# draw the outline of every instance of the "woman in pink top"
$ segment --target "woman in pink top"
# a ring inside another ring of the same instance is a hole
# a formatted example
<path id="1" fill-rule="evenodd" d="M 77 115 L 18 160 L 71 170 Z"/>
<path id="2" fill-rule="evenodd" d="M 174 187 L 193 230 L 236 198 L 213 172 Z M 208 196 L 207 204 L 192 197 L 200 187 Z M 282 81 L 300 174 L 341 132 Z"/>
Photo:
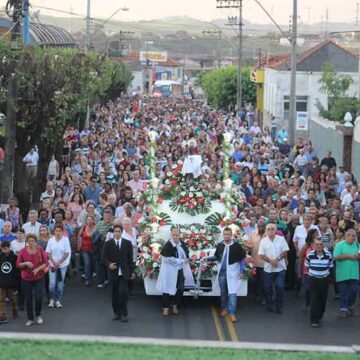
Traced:
<path id="1" fill-rule="evenodd" d="M 83 209 L 83 200 L 82 196 L 77 193 L 74 193 L 71 198 L 69 203 L 66 209 L 72 211 L 73 215 L 73 221 L 76 223 Z"/>
<path id="2" fill-rule="evenodd" d="M 305 260 L 307 256 L 313 249 L 314 244 L 315 240 L 320 239 L 320 235 L 318 230 L 317 228 L 315 229 L 310 229 L 307 234 L 307 236 L 305 240 L 305 244 L 301 250 L 300 253 L 300 260 L 301 272 L 303 276 L 303 286 L 305 294 L 305 305 L 303 309 L 304 311 L 308 311 L 310 307 L 310 284 L 308 274 L 308 270 L 309 269 L 304 266 Z"/>
<path id="3" fill-rule="evenodd" d="M 26 247 L 19 252 L 17 260 L 17 266 L 21 271 L 21 277 L 22 285 L 25 297 L 26 309 L 28 320 L 25 324 L 26 326 L 30 326 L 34 324 L 33 294 L 33 290 L 35 293 L 35 311 L 36 321 L 39 325 L 43 324 L 43 319 L 41 315 L 42 302 L 44 286 L 44 278 L 49 265 L 47 256 L 43 249 L 37 244 L 37 237 L 32 234 L 28 234 L 26 238 Z"/>

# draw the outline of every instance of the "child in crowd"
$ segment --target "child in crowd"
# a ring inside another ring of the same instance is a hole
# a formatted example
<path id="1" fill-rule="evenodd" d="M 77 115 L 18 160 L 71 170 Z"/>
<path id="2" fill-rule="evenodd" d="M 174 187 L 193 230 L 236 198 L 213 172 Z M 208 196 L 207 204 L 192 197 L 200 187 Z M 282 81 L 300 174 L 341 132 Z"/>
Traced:
<path id="1" fill-rule="evenodd" d="M 13 319 L 16 319 L 18 314 L 17 309 L 16 298 L 15 293 L 18 287 L 19 280 L 18 271 L 16 265 L 17 256 L 14 253 L 10 248 L 10 244 L 7 240 L 0 243 L 1 250 L 0 259 L 0 324 L 7 323 L 6 299 L 8 298 L 12 306 Z"/>

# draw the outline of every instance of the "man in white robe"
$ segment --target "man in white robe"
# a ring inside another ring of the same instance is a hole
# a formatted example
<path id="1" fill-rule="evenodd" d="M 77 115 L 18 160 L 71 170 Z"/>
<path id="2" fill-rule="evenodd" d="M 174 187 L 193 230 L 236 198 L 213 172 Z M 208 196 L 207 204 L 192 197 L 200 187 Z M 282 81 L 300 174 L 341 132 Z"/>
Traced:
<path id="1" fill-rule="evenodd" d="M 172 312 L 175 316 L 179 314 L 179 306 L 181 303 L 184 290 L 185 287 L 194 287 L 195 285 L 192 273 L 189 264 L 190 261 L 187 247 L 184 243 L 180 241 L 180 232 L 178 228 L 173 228 L 171 232 L 171 239 L 166 242 L 161 252 L 162 257 L 160 271 L 156 286 L 157 290 L 163 294 L 162 299 L 163 309 L 162 313 L 164 317 L 170 315 L 170 308 L 172 304 Z"/>

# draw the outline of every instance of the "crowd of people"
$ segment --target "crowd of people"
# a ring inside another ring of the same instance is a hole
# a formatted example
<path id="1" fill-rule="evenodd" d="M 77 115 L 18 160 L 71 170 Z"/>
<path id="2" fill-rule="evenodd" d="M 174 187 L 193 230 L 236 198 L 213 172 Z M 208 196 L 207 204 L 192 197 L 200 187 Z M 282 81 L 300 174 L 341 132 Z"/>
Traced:
<path id="1" fill-rule="evenodd" d="M 149 133 L 156 130 L 155 176 L 165 183 L 169 169 L 189 154 L 189 139 L 196 140 L 196 153 L 202 156 L 201 171 L 207 174 L 211 191 L 218 191 L 223 185 L 224 170 L 223 133 L 230 133 L 230 176 L 238 191 L 246 196 L 246 204 L 238 211 L 249 220 L 244 230 L 244 249 L 253 256 L 257 271 L 250 287 L 257 300 L 268 311 L 282 314 L 285 290 L 302 292 L 304 297 L 304 312 L 310 309 L 311 325 L 318 327 L 324 314 L 329 283 L 333 283 L 334 295 L 340 298 L 339 312 L 342 317 L 354 316 L 359 282 L 360 197 L 358 184 L 354 176 L 333 158 L 330 150 L 322 159 L 309 140 L 298 138 L 294 146 L 289 145 L 287 127 L 276 128 L 276 124 L 262 127 L 244 110 L 239 119 L 231 114 L 212 110 L 201 101 L 184 99 L 142 98 L 122 98 L 103 106 L 97 106 L 91 117 L 89 127 L 82 130 L 69 126 L 64 133 L 64 145 L 61 159 L 52 158 L 49 164 L 46 187 L 39 200 L 39 207 L 24 215 L 15 197 L 11 196 L 0 220 L 0 323 L 7 323 L 6 304 L 10 300 L 14 319 L 26 303 L 27 325 L 42 324 L 41 305 L 45 289 L 50 309 L 63 307 L 64 287 L 68 270 L 80 270 L 86 288 L 95 284 L 99 289 L 107 287 L 110 281 L 113 292 L 112 303 L 116 319 L 127 321 L 127 293 L 132 290 L 140 234 L 138 223 L 144 206 L 136 196 L 144 190 L 151 177 L 150 171 L 151 155 Z M 230 314 L 232 321 L 236 321 L 236 297 L 225 279 L 233 260 L 222 261 L 234 251 L 233 261 L 241 262 L 245 256 L 237 250 L 227 251 L 227 246 L 233 246 L 232 234 L 225 228 L 223 245 L 209 261 L 218 261 L 221 265 L 219 280 L 222 297 L 222 316 Z M 179 314 L 184 278 L 176 273 L 171 286 L 173 294 L 163 291 L 163 315 L 168 316 L 171 304 L 173 314 Z M 163 258 L 182 257 L 173 263 L 181 273 L 187 263 L 186 249 L 180 250 L 175 230 L 172 246 L 164 247 Z M 37 177 L 37 149 L 33 148 L 24 158 L 27 176 Z M 35 291 L 35 312 L 33 308 L 33 291 Z M 76 260 L 76 254 L 80 254 L 80 264 Z M 175 295 L 175 302 L 169 296 Z"/>

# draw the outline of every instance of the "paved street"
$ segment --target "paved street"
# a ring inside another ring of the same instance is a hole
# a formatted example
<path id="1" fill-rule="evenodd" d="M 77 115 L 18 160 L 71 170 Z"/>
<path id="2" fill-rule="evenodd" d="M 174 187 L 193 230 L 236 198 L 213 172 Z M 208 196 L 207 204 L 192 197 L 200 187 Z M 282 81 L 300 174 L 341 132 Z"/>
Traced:
<path id="1" fill-rule="evenodd" d="M 110 303 L 110 289 L 100 290 L 94 287 L 84 288 L 77 279 L 73 279 L 68 282 L 65 293 L 64 308 L 60 310 L 44 308 L 45 325 L 24 328 L 25 314 L 21 312 L 19 321 L 13 321 L 0 327 L 0 331 L 58 333 L 64 334 L 124 336 L 183 339 L 242 341 L 337 345 L 347 345 L 360 344 L 359 335 L 360 317 L 342 319 L 338 317 L 337 308 L 337 302 L 329 298 L 327 311 L 322 329 L 312 329 L 309 324 L 308 315 L 301 312 L 302 300 L 297 298 L 294 293 L 288 293 L 284 313 L 280 315 L 267 313 L 259 306 L 252 303 L 251 298 L 241 298 L 239 302 L 238 317 L 238 322 L 234 325 L 218 316 L 216 299 L 204 298 L 197 300 L 190 298 L 185 298 L 185 310 L 177 317 L 163 318 L 160 313 L 161 302 L 159 297 L 146 297 L 140 283 L 129 303 L 129 323 L 125 324 L 112 321 L 112 313 Z"/>

